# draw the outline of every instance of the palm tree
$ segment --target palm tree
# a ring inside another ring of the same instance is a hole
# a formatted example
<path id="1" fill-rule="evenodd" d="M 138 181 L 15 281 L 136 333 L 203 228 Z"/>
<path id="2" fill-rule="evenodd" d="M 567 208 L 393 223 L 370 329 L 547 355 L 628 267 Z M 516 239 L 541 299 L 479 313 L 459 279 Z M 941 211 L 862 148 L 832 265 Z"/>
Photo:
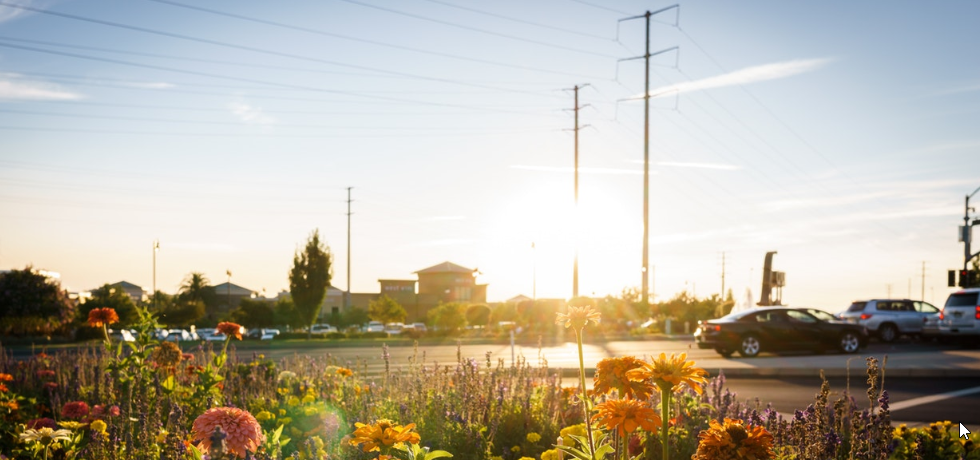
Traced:
<path id="1" fill-rule="evenodd" d="M 207 304 L 211 301 L 214 295 L 214 288 L 210 285 L 210 281 L 206 278 L 204 274 L 199 272 L 190 272 L 184 279 L 180 288 L 179 293 L 184 300 L 195 301 L 200 301 Z"/>

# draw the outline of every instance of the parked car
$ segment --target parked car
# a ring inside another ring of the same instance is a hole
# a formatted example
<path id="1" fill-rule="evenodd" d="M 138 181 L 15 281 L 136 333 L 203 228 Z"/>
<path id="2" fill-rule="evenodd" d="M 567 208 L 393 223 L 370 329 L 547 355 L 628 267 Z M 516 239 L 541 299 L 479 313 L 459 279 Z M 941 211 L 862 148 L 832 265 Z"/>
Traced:
<path id="1" fill-rule="evenodd" d="M 167 341 L 173 342 L 188 341 L 195 340 L 191 334 L 188 331 L 180 329 L 169 329 L 164 340 Z"/>
<path id="2" fill-rule="evenodd" d="M 316 324 L 311 327 L 311 332 L 315 334 L 322 333 L 331 333 L 338 332 L 337 328 L 329 324 Z"/>
<path id="3" fill-rule="evenodd" d="M 730 314 L 722 318 L 700 322 L 694 336 L 699 349 L 714 349 L 724 357 L 729 357 L 736 351 L 744 357 L 755 357 L 762 351 L 807 350 L 821 352 L 828 349 L 838 350 L 847 353 L 854 353 L 868 345 L 868 331 L 862 326 L 840 322 L 824 321 L 801 309 L 786 307 L 766 307 Z"/>
<path id="4" fill-rule="evenodd" d="M 859 324 L 867 327 L 870 333 L 875 335 L 883 342 L 892 342 L 901 335 L 917 335 L 923 332 L 924 319 L 933 314 L 938 313 L 939 309 L 926 302 L 903 299 L 874 299 L 863 301 L 855 301 L 841 316 L 844 321 L 854 324 Z"/>
<path id="5" fill-rule="evenodd" d="M 808 313 L 820 320 L 830 322 L 842 322 L 841 318 L 833 314 L 821 309 L 808 307 L 792 307 L 794 309 Z"/>
<path id="6" fill-rule="evenodd" d="M 131 331 L 126 329 L 122 329 L 117 331 L 111 330 L 113 329 L 108 329 L 108 333 L 110 337 L 115 341 L 132 342 L 136 341 L 135 335 Z"/>
<path id="7" fill-rule="evenodd" d="M 423 332 L 427 332 L 427 327 L 424 323 L 420 322 L 410 324 L 415 331 L 425 333 Z"/>
<path id="8" fill-rule="evenodd" d="M 402 333 L 405 328 L 404 323 L 396 322 L 394 323 L 389 323 L 385 326 L 384 331 L 391 335 L 398 335 Z"/>
<path id="9" fill-rule="evenodd" d="M 277 329 L 260 328 L 254 328 L 247 331 L 246 338 L 252 339 L 267 340 L 271 340 L 280 333 Z"/>
<path id="10" fill-rule="evenodd" d="M 980 336 L 980 288 L 969 288 L 950 294 L 940 314 L 938 323 L 940 338 L 947 339 L 961 337 L 975 337 Z"/>
<path id="11" fill-rule="evenodd" d="M 225 334 L 215 331 L 208 331 L 206 332 L 202 330 L 199 334 L 201 340 L 211 342 L 218 342 L 226 340 Z"/>
<path id="12" fill-rule="evenodd" d="M 364 332 L 385 332 L 385 327 L 383 323 L 379 321 L 371 321 L 365 326 Z"/>

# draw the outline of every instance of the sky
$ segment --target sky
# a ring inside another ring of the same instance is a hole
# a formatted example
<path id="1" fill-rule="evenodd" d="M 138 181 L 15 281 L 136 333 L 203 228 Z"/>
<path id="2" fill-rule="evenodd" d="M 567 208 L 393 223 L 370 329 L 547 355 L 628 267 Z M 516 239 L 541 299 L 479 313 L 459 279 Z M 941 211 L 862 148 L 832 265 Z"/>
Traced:
<path id="1" fill-rule="evenodd" d="M 333 252 L 333 285 L 356 292 L 379 292 L 378 279 L 413 279 L 415 271 L 446 261 L 476 269 L 491 302 L 520 295 L 569 298 L 577 246 L 581 295 L 617 295 L 642 281 L 644 130 L 644 60 L 645 19 L 624 19 L 675 5 L 667 2 L 561 0 L 477 2 L 458 0 L 194 1 L 184 0 L 0 0 L 0 269 L 34 267 L 59 272 L 65 287 L 76 292 L 123 280 L 152 288 L 175 292 L 189 272 L 202 272 L 215 284 L 228 281 L 271 296 L 286 288 L 293 254 L 317 228 Z M 840 311 L 854 300 L 888 296 L 945 302 L 947 270 L 963 266 L 963 245 L 956 240 L 966 197 L 980 186 L 980 35 L 978 2 L 839 1 L 682 2 L 650 18 L 649 138 L 651 291 L 656 301 L 684 292 L 703 297 L 731 289 L 737 298 L 759 295 L 764 253 L 777 250 L 772 267 L 787 274 L 782 303 Z M 578 85 L 579 199 L 574 196 L 575 90 Z M 348 247 L 348 192 L 350 197 L 350 253 Z"/>

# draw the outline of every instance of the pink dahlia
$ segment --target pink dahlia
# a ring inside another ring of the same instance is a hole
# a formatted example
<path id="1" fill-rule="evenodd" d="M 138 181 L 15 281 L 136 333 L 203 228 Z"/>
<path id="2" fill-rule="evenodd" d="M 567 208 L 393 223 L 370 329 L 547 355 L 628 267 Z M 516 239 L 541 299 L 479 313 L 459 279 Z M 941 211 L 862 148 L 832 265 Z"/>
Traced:
<path id="1" fill-rule="evenodd" d="M 224 440 L 226 450 L 240 457 L 245 457 L 246 451 L 255 452 L 264 439 L 261 427 L 255 417 L 245 410 L 229 407 L 220 407 L 210 409 L 198 417 L 193 423 L 193 442 L 200 442 L 199 446 L 209 453 L 212 446 L 211 437 L 217 427 L 221 427 L 226 436 Z"/>
<path id="2" fill-rule="evenodd" d="M 90 411 L 88 404 L 82 401 L 73 401 L 65 404 L 62 408 L 61 414 L 63 418 L 74 419 L 81 419 L 88 415 Z"/>

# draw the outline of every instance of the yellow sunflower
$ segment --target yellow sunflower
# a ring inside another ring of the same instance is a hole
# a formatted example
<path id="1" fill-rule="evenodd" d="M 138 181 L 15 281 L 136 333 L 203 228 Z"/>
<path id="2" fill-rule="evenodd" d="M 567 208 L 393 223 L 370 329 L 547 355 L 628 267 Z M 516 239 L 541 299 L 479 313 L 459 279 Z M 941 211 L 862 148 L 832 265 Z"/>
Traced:
<path id="1" fill-rule="evenodd" d="M 772 459 L 774 455 L 772 450 L 773 436 L 760 426 L 753 426 L 745 427 L 742 421 L 725 418 L 723 424 L 719 424 L 716 420 L 711 420 L 709 428 L 700 432 L 698 449 L 691 460 L 716 460 L 721 459 L 730 460 L 765 460 Z"/>
<path id="2" fill-rule="evenodd" d="M 597 362 L 594 378 L 594 390 L 597 395 L 607 394 L 616 389 L 621 397 L 647 400 L 653 391 L 653 385 L 643 380 L 632 381 L 626 376 L 629 371 L 643 367 L 643 362 L 632 356 L 625 356 L 620 358 L 607 358 Z"/>
<path id="3" fill-rule="evenodd" d="M 590 321 L 599 325 L 601 318 L 601 313 L 597 311 L 591 306 L 568 306 L 566 313 L 557 312 L 556 317 L 556 324 L 563 325 L 567 328 L 571 327 L 577 331 L 585 327 Z"/>
<path id="4" fill-rule="evenodd" d="M 672 354 L 668 358 L 665 353 L 661 353 L 652 363 L 642 362 L 642 368 L 627 371 L 627 376 L 630 380 L 654 382 L 662 389 L 678 390 L 681 384 L 688 386 L 701 395 L 703 385 L 707 383 L 707 371 L 696 367 L 694 361 L 688 361 L 685 352 L 678 355 Z"/>
<path id="5" fill-rule="evenodd" d="M 607 401 L 596 406 L 597 414 L 592 417 L 592 422 L 597 422 L 604 425 L 607 430 L 616 429 L 621 437 L 633 432 L 638 427 L 651 432 L 656 431 L 662 424 L 661 420 L 654 410 L 644 402 L 633 399 L 617 399 Z"/>

